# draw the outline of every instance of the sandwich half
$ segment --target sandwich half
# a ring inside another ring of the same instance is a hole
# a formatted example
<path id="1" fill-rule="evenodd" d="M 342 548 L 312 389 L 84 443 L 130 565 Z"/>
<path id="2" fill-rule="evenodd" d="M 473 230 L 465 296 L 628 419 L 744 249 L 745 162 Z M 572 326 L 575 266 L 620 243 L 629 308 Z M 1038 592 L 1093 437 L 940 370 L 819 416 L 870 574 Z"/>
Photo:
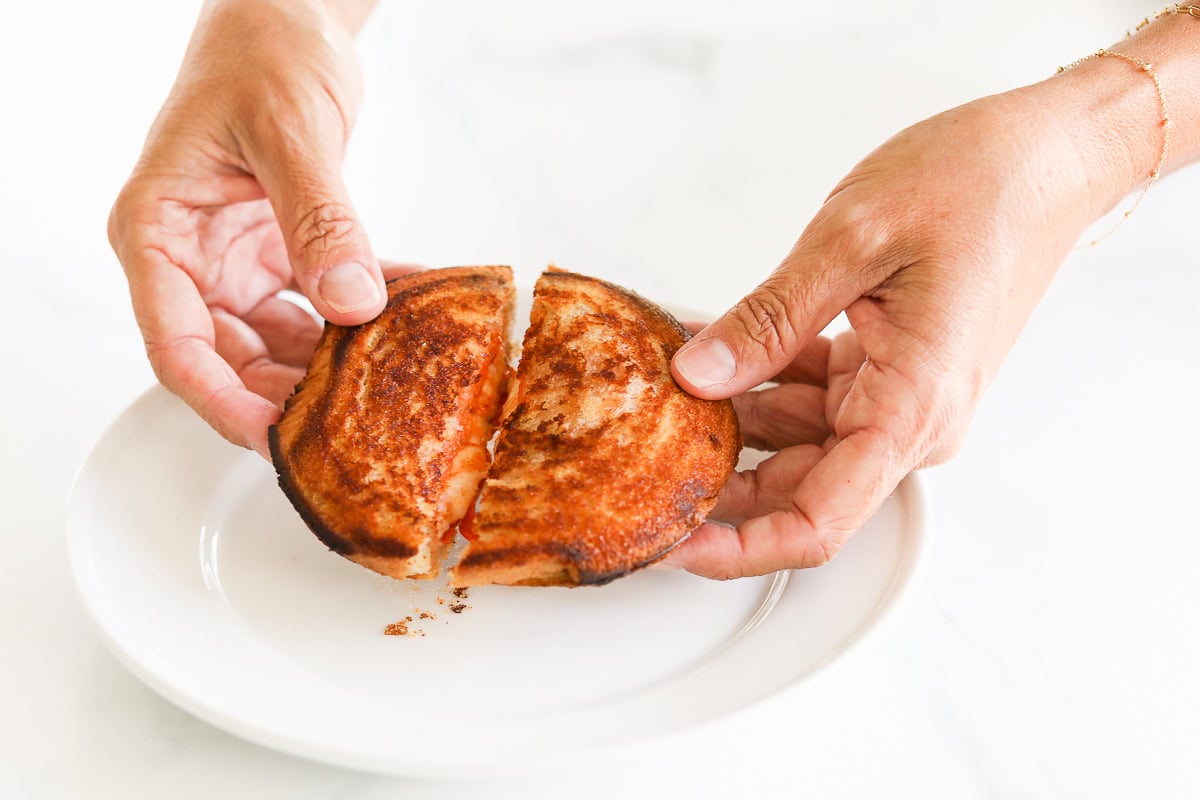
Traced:
<path id="1" fill-rule="evenodd" d="M 673 381 L 669 361 L 690 335 L 672 316 L 634 293 L 600 280 L 551 268 L 539 279 L 515 385 L 511 391 L 474 522 L 474 537 L 450 575 L 452 585 L 601 585 L 660 559 L 704 520 L 735 465 L 741 445 L 735 413 L 729 401 L 706 401 L 687 394 Z"/>
<path id="2" fill-rule="evenodd" d="M 490 462 L 487 446 L 499 418 L 507 383 L 507 331 L 514 300 L 513 278 L 508 267 L 459 267 L 409 274 L 389 282 L 387 307 L 377 319 L 356 327 L 326 326 L 305 377 L 287 403 L 280 422 L 269 430 L 269 443 L 280 486 L 312 531 L 332 550 L 372 570 L 395 578 L 428 577 L 436 574 L 459 520 L 472 509 Z"/>

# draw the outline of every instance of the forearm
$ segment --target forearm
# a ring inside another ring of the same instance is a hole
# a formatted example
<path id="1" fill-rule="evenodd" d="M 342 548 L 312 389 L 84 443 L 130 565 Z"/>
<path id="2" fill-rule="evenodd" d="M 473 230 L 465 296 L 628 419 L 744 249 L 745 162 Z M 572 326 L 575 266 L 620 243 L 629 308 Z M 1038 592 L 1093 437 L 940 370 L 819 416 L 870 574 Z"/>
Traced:
<path id="1" fill-rule="evenodd" d="M 172 94 L 164 110 L 186 98 L 221 107 L 229 116 L 225 125 L 238 141 L 238 151 L 249 150 L 268 134 L 312 128 L 310 115 L 325 110 L 332 99 L 346 134 L 352 127 L 362 89 L 353 36 L 373 6 L 375 0 L 205 0 Z M 197 126 L 191 116 L 163 114 L 156 124 L 161 135 L 173 136 Z"/>
<path id="2" fill-rule="evenodd" d="M 329 10 L 330 15 L 340 22 L 352 35 L 357 33 L 362 27 L 377 3 L 377 0 L 323 0 L 324 4 Z"/>
<path id="3" fill-rule="evenodd" d="M 1123 197 L 1146 183 L 1162 161 L 1163 174 L 1200 159 L 1200 18 L 1184 12 L 1161 17 L 1128 38 L 1107 46 L 1107 50 L 1151 66 L 1147 72 L 1129 61 L 1112 55 L 1087 59 L 1042 82 L 1021 90 L 1017 93 L 1048 112 L 1038 122 L 1059 128 L 1074 144 L 1086 192 L 1089 221 L 1108 211 Z M 1155 76 L 1162 91 L 1162 102 L 1155 87 Z"/>
<path id="4" fill-rule="evenodd" d="M 356 35 L 366 21 L 378 0 L 251 0 L 206 0 L 201 15 L 201 22 L 222 10 L 233 9 L 242 14 L 253 13 L 253 5 L 276 6 L 294 13 L 307 6 L 314 10 L 319 10 L 321 15 L 334 23 L 351 36 Z"/>

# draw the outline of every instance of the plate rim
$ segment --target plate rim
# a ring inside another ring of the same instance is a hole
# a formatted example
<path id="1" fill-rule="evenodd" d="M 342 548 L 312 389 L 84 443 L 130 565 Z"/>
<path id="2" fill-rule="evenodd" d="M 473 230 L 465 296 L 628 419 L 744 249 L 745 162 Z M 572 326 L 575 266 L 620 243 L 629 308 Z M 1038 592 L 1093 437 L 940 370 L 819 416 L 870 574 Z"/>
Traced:
<path id="1" fill-rule="evenodd" d="M 518 760 L 507 757 L 489 758 L 486 753 L 472 752 L 469 758 L 409 756 L 395 750 L 386 758 L 355 750 L 333 748 L 243 719 L 216 704 L 190 694 L 137 658 L 101 615 L 94 576 L 87 558 L 87 527 L 73 524 L 82 483 L 87 480 L 95 459 L 119 436 L 127 435 L 126 428 L 136 427 L 136 415 L 145 407 L 178 399 L 160 384 L 152 384 L 133 399 L 104 428 L 81 461 L 71 481 L 64 513 L 65 542 L 72 582 L 81 605 L 106 648 L 125 669 L 163 699 L 220 730 L 273 751 L 327 765 L 383 775 L 419 777 L 443 777 L 447 775 L 523 775 L 544 765 L 549 756 L 557 765 L 590 763 L 622 753 L 654 750 L 684 736 L 748 712 L 782 696 L 804 690 L 811 680 L 873 638 L 911 597 L 925 569 L 933 533 L 933 522 L 927 479 L 917 470 L 905 477 L 892 494 L 904 492 L 904 516 L 909 527 L 895 577 L 884 587 L 880 601 L 868 613 L 842 644 L 806 674 L 732 708 L 656 733 L 645 734 L 623 742 L 593 742 L 581 747 Z"/>

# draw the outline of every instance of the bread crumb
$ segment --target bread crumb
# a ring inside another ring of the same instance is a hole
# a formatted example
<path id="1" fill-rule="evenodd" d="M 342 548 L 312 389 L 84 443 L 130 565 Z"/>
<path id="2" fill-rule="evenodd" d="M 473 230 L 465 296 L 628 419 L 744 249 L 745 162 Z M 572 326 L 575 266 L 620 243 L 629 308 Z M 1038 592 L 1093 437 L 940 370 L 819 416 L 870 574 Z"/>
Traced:
<path id="1" fill-rule="evenodd" d="M 462 599 L 468 599 L 468 591 L 467 587 L 457 587 L 452 590 L 455 597 Z"/>
<path id="2" fill-rule="evenodd" d="M 384 631 L 385 635 L 394 636 L 403 636 L 408 635 L 409 631 L 407 626 L 406 621 L 400 621 L 386 626 Z"/>
<path id="3" fill-rule="evenodd" d="M 465 609 L 470 608 L 466 604 L 460 603 L 456 603 L 450 606 L 451 611 L 456 614 L 461 614 Z"/>
<path id="4" fill-rule="evenodd" d="M 437 596 L 436 600 L 439 605 L 444 605 L 445 601 L 443 597 Z"/>
<path id="5" fill-rule="evenodd" d="M 419 618 L 424 619 L 436 620 L 436 615 L 433 614 L 427 611 L 420 611 Z"/>

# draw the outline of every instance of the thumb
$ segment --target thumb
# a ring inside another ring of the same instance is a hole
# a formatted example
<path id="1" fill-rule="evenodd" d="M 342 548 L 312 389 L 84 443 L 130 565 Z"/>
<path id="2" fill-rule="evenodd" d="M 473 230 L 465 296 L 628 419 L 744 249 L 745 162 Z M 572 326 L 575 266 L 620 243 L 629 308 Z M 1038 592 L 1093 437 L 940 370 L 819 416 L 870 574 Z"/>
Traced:
<path id="1" fill-rule="evenodd" d="M 381 312 L 386 302 L 384 280 L 364 229 L 353 208 L 340 173 L 340 157 L 333 148 L 306 152 L 293 141 L 283 151 L 282 158 L 270 158 L 252 166 L 270 201 L 280 225 L 298 287 L 310 300 L 319 314 L 334 324 L 353 325 L 369 321 Z"/>
<path id="2" fill-rule="evenodd" d="M 673 374 L 680 385 L 691 393 L 704 399 L 721 399 L 740 394 L 779 374 L 838 313 L 865 292 L 882 244 L 873 224 L 862 212 L 827 212 L 816 218 L 775 273 L 729 311 L 680 348 L 673 359 Z"/>

